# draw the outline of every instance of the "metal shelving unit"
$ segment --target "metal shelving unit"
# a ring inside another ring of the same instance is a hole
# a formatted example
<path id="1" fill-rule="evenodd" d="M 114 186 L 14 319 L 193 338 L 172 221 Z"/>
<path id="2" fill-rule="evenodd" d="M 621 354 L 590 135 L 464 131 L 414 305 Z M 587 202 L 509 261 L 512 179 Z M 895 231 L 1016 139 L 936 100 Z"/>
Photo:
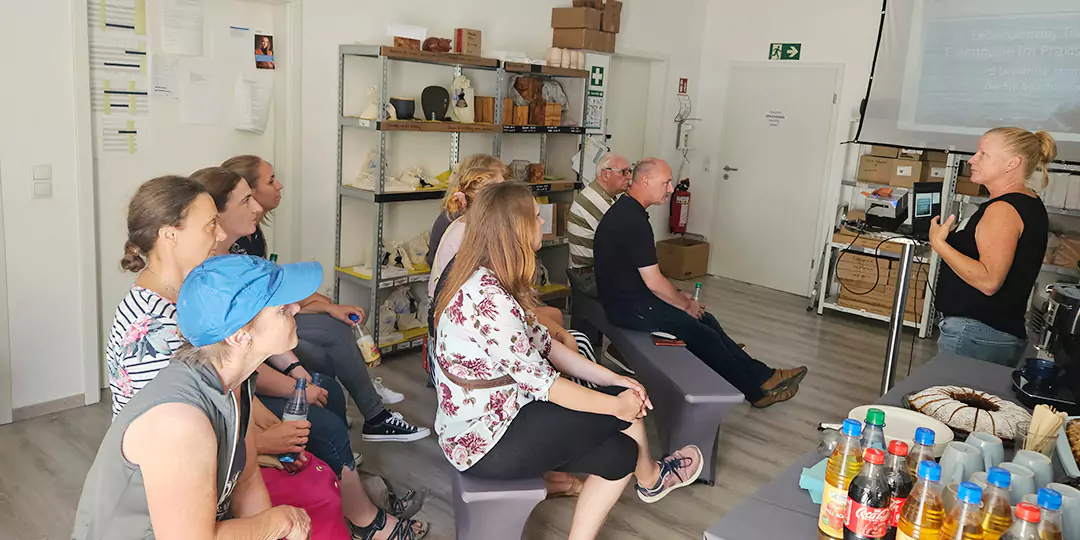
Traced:
<path id="1" fill-rule="evenodd" d="M 494 135 L 492 154 L 500 157 L 503 134 L 539 134 L 541 163 L 548 163 L 547 140 L 548 135 L 574 135 L 580 137 L 579 151 L 583 160 L 585 129 L 577 126 L 533 126 L 425 121 L 421 120 L 387 121 L 384 109 L 379 107 L 379 119 L 365 119 L 345 115 L 345 71 L 347 57 L 372 58 L 378 65 L 379 104 L 389 100 L 388 73 L 391 62 L 406 62 L 451 67 L 456 78 L 466 69 L 487 71 L 496 73 L 495 120 L 501 123 L 504 89 L 507 84 L 507 73 L 527 73 L 547 77 L 589 78 L 588 71 L 501 62 L 495 59 L 452 54 L 409 50 L 385 46 L 363 45 L 340 45 L 338 53 L 339 65 L 337 141 L 337 198 L 335 228 L 335 300 L 340 298 L 342 282 L 369 289 L 371 312 L 378 310 L 380 291 L 427 281 L 429 273 L 413 273 L 409 275 L 385 277 L 378 262 L 384 245 L 385 204 L 442 199 L 445 189 L 422 189 L 404 192 L 385 192 L 387 171 L 386 150 L 388 133 L 445 133 L 449 135 L 449 163 L 451 167 L 459 161 L 460 138 L 462 134 L 481 134 Z M 341 256 L 343 203 L 344 199 L 356 199 L 373 204 L 372 275 L 364 275 L 342 266 Z M 377 132 L 376 182 L 372 191 L 342 184 L 344 129 L 362 129 Z M 532 191 L 537 194 L 573 192 L 583 187 L 579 173 L 577 179 L 530 184 Z M 405 338 L 391 343 L 377 343 L 383 353 L 421 346 L 427 328 L 402 332 Z M 552 284 L 540 290 L 541 299 L 564 298 L 570 295 L 566 285 Z M 565 237 L 544 242 L 544 249 L 565 245 Z M 373 318 L 371 331 L 378 341 L 380 335 L 379 318 Z M 580 99 L 584 104 L 584 88 Z"/>

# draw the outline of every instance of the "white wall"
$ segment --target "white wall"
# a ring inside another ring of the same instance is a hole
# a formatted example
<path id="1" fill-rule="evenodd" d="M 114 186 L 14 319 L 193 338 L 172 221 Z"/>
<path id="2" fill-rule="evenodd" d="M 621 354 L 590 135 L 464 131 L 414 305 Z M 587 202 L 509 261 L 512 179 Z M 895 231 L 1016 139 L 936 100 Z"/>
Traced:
<path id="1" fill-rule="evenodd" d="M 880 2 L 861 0 L 832 0 L 828 2 L 808 2 L 797 0 L 771 0 L 767 2 L 748 2 L 741 0 L 709 0 L 706 17 L 701 66 L 700 99 L 695 101 L 695 115 L 703 118 L 694 144 L 700 149 L 691 152 L 696 182 L 692 182 L 693 202 L 689 224 L 689 231 L 709 234 L 715 190 L 723 163 L 717 163 L 730 62 L 766 61 L 770 42 L 802 43 L 801 62 L 843 64 L 844 74 L 835 142 L 850 140 L 850 120 L 858 117 L 859 105 L 866 91 L 880 20 Z M 840 182 L 849 146 L 834 146 L 831 169 L 824 192 L 830 220 L 840 192 Z M 776 218 L 766 214 L 762 218 Z"/>
<path id="2" fill-rule="evenodd" d="M 484 55 L 497 50 L 519 50 L 541 58 L 551 43 L 550 8 L 570 5 L 566 0 L 472 0 L 464 10 L 442 1 L 431 0 L 354 2 L 347 0 L 305 0 L 303 4 L 302 143 L 303 194 L 302 199 L 300 257 L 322 261 L 329 282 L 333 264 L 336 160 L 337 49 L 341 43 L 389 44 L 391 39 L 383 36 L 387 25 L 396 22 L 429 27 L 429 35 L 449 36 L 457 26 L 483 30 Z M 625 3 L 617 52 L 659 59 L 666 70 L 667 89 L 662 111 L 652 111 L 661 121 L 653 138 L 658 144 L 646 142 L 646 153 L 675 160 L 674 144 L 677 77 L 696 78 L 701 65 L 701 45 L 706 0 L 634 1 Z M 405 164 L 423 165 L 436 174 L 446 168 L 449 138 L 444 135 L 391 135 L 390 174 L 398 174 Z M 391 94 L 418 98 L 423 86 L 433 84 L 450 85 L 450 69 L 394 64 L 391 70 Z M 437 210 L 434 204 L 409 203 L 389 215 L 401 239 L 429 228 Z M 345 236 L 346 254 L 352 253 L 353 263 L 363 262 L 370 245 L 365 229 L 371 207 L 354 203 L 347 206 L 350 217 L 346 226 L 358 228 L 353 237 Z M 346 112 L 355 114 L 363 105 L 363 89 L 374 82 L 374 68 L 366 67 L 367 79 L 348 70 Z M 346 178 L 355 177 L 356 161 L 363 159 L 375 136 L 346 133 Z M 464 135 L 461 154 L 490 151 L 489 138 Z M 493 89 L 493 83 L 483 74 L 468 72 L 481 95 Z M 509 137 L 504 137 L 504 158 L 524 149 L 509 148 Z M 613 87 L 609 93 L 617 99 L 619 89 Z"/>
<path id="3" fill-rule="evenodd" d="M 103 343 L 107 341 L 116 306 L 134 283 L 135 275 L 123 271 L 119 265 L 127 235 L 126 219 L 128 204 L 133 193 L 144 181 L 163 175 L 188 175 L 201 168 L 218 165 L 232 155 L 255 154 L 277 164 L 275 145 L 278 126 L 277 115 L 272 113 L 264 134 L 234 130 L 233 92 L 236 79 L 240 73 L 273 79 L 276 99 L 281 100 L 286 76 L 291 65 L 285 53 L 289 37 L 285 31 L 284 7 L 256 1 L 205 1 L 203 55 L 198 57 L 170 57 L 177 60 L 176 83 L 190 69 L 204 70 L 217 78 L 220 112 L 217 124 L 187 124 L 182 122 L 180 101 L 155 96 L 151 98 L 151 116 L 149 145 L 137 154 L 101 154 L 95 147 L 101 288 L 100 318 Z M 232 48 L 229 42 L 229 24 L 273 32 L 275 36 L 276 71 L 255 70 L 251 47 Z M 160 2 L 148 2 L 147 22 L 151 52 L 160 53 Z M 275 217 L 274 224 L 288 227 L 290 198 L 286 197 Z M 287 175 L 278 173 L 287 188 L 286 194 L 299 194 Z"/>
<path id="4" fill-rule="evenodd" d="M 10 344 L 11 364 L 13 408 L 23 407 L 83 394 L 88 380 L 96 383 L 97 369 L 88 369 L 86 361 L 96 348 L 93 262 L 93 181 L 79 155 L 87 156 L 89 120 L 78 107 L 88 105 L 88 98 L 79 89 L 78 73 L 86 70 L 74 52 L 82 41 L 85 48 L 85 11 L 68 0 L 38 0 L 7 5 L 0 20 L 0 50 L 8 51 L 3 64 L 9 82 L 0 86 L 0 102 L 5 104 L 0 129 L 0 178 L 3 192 Z M 52 199 L 30 199 L 32 168 L 37 165 L 52 165 L 53 195 Z M 98 401 L 95 391 L 85 401 Z"/>

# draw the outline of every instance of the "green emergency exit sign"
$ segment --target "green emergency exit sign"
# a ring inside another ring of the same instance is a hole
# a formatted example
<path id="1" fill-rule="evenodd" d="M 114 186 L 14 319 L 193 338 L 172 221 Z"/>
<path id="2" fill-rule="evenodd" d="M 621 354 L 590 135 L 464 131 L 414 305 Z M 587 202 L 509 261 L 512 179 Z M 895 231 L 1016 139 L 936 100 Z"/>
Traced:
<path id="1" fill-rule="evenodd" d="M 802 45 L 801 43 L 772 43 L 770 45 L 769 60 L 800 60 Z"/>

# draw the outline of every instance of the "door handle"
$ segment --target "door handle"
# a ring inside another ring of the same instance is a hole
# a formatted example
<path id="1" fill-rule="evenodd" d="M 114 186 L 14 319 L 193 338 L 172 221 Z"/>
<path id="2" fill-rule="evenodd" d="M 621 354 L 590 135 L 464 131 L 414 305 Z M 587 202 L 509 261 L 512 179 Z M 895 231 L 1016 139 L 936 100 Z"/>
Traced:
<path id="1" fill-rule="evenodd" d="M 737 172 L 738 170 L 737 168 L 733 168 L 729 166 L 725 165 L 722 169 L 726 172 Z"/>

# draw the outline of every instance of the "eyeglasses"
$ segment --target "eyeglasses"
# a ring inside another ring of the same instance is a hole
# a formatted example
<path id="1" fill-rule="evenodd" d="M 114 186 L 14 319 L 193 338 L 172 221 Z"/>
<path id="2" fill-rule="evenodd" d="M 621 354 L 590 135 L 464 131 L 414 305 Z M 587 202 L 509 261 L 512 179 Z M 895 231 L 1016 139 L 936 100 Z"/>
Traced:
<path id="1" fill-rule="evenodd" d="M 632 169 L 628 167 L 628 168 L 617 169 L 615 168 L 608 167 L 601 170 L 604 171 L 611 171 L 616 172 L 623 176 L 628 176 L 632 174 Z"/>

